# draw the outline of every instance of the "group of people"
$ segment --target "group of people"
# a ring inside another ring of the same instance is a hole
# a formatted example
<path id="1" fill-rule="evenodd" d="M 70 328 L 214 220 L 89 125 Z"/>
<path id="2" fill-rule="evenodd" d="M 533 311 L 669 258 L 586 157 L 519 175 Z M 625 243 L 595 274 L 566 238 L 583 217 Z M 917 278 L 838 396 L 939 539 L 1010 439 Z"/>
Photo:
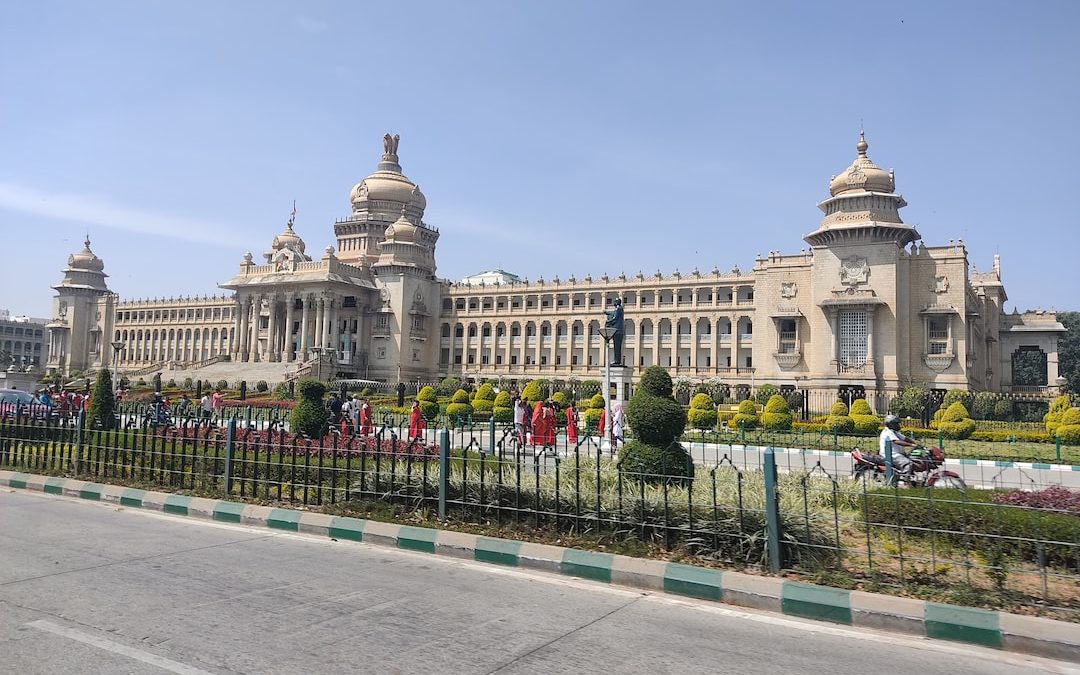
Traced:
<path id="1" fill-rule="evenodd" d="M 580 416 L 572 404 L 561 411 L 559 404 L 552 400 L 536 401 L 531 410 L 527 401 L 515 396 L 513 400 L 513 408 L 515 431 L 520 446 L 530 445 L 545 448 L 555 448 L 556 417 L 561 414 L 565 417 L 566 440 L 568 445 L 577 445 Z M 624 421 L 621 403 L 615 402 L 612 407 L 612 418 L 610 428 L 606 424 L 606 411 L 602 411 L 598 427 L 603 435 L 604 428 L 610 431 L 610 443 L 622 443 Z"/>
<path id="2" fill-rule="evenodd" d="M 37 403 L 52 408 L 61 419 L 67 419 L 77 416 L 79 412 L 88 410 L 90 399 L 90 392 L 69 391 L 58 387 L 51 392 L 47 387 L 35 393 Z"/>
<path id="3" fill-rule="evenodd" d="M 374 430 L 373 410 L 366 400 L 350 395 L 344 397 L 340 396 L 336 392 L 332 392 L 327 402 L 327 406 L 331 416 L 331 425 L 335 428 L 340 428 L 342 434 L 347 435 L 351 434 L 364 436 L 372 434 Z"/>

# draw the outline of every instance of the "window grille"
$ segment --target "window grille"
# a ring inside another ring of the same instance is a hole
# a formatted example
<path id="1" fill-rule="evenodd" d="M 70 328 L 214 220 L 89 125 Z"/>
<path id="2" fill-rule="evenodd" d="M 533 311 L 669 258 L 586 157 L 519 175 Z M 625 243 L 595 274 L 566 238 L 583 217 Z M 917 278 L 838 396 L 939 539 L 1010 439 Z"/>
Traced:
<path id="1" fill-rule="evenodd" d="M 839 318 L 839 360 L 842 365 L 852 367 L 864 365 L 867 355 L 867 315 L 865 311 L 859 310 L 840 311 Z"/>

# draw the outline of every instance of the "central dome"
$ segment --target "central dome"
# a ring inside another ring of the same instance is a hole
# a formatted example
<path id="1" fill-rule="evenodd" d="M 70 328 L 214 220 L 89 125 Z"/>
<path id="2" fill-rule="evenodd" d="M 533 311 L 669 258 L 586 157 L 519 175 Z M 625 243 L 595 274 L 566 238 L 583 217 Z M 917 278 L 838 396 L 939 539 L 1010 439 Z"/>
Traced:
<path id="1" fill-rule="evenodd" d="M 384 152 L 376 171 L 355 185 L 349 193 L 354 213 L 364 210 L 373 210 L 370 202 L 391 202 L 396 206 L 409 206 L 410 210 L 421 215 L 426 208 L 426 199 L 419 187 L 404 175 L 400 166 L 397 153 L 399 137 L 387 134 L 384 138 Z M 374 206 L 380 210 L 389 210 L 389 205 L 382 204 Z"/>
<path id="2" fill-rule="evenodd" d="M 853 191 L 893 193 L 895 188 L 892 172 L 887 172 L 876 166 L 867 156 L 868 145 L 865 140 L 864 133 L 860 131 L 860 139 L 857 145 L 857 156 L 852 165 L 840 174 L 831 179 L 829 188 L 831 196 Z"/>
<path id="3" fill-rule="evenodd" d="M 89 237 L 84 242 L 84 249 L 77 253 L 70 255 L 68 261 L 68 265 L 72 270 L 99 272 L 103 271 L 104 264 L 102 260 L 91 251 Z"/>

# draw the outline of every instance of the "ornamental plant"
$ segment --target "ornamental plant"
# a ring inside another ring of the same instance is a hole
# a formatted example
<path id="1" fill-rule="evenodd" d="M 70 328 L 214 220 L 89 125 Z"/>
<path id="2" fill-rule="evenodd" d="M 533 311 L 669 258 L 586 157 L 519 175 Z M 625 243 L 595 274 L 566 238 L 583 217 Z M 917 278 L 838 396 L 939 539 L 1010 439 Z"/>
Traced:
<path id="1" fill-rule="evenodd" d="M 762 384 L 756 391 L 754 399 L 757 404 L 764 406 L 774 395 L 779 394 L 779 388 L 771 384 Z"/>
<path id="2" fill-rule="evenodd" d="M 456 418 L 462 420 L 471 417 L 474 411 L 474 407 L 469 402 L 469 397 L 467 392 L 463 389 L 459 389 L 452 395 L 451 402 L 447 407 L 447 415 L 452 419 Z"/>
<path id="3" fill-rule="evenodd" d="M 644 371 L 633 396 L 626 406 L 626 418 L 635 435 L 634 439 L 624 444 L 619 453 L 619 466 L 621 470 L 637 474 L 642 481 L 669 481 L 693 476 L 693 463 L 689 454 L 677 440 L 685 429 L 687 418 L 685 412 L 672 395 L 673 387 L 671 377 L 663 367 L 651 366 Z"/>
<path id="4" fill-rule="evenodd" d="M 507 391 L 501 391 L 496 396 L 493 403 L 492 413 L 496 422 L 503 423 L 513 421 L 512 399 L 510 395 Z"/>
<path id="5" fill-rule="evenodd" d="M 715 427 L 717 419 L 717 413 L 715 404 L 711 396 L 707 393 L 702 392 L 695 395 L 691 401 L 688 413 L 688 422 L 697 429 L 710 429 Z"/>
<path id="6" fill-rule="evenodd" d="M 793 419 L 787 401 L 782 395 L 776 394 L 771 397 L 766 404 L 761 418 L 763 428 L 770 430 L 791 430 Z"/>
<path id="7" fill-rule="evenodd" d="M 835 433 L 851 433 L 854 429 L 854 422 L 850 416 L 848 406 L 843 402 L 838 400 L 831 406 L 829 415 L 826 420 L 826 424 L 829 429 Z"/>
<path id="8" fill-rule="evenodd" d="M 1056 427 L 1055 432 L 1061 442 L 1070 445 L 1080 445 L 1080 408 L 1072 407 L 1061 413 L 1060 424 Z"/>
<path id="9" fill-rule="evenodd" d="M 297 385 L 296 390 L 300 398 L 290 414 L 290 428 L 293 433 L 306 435 L 312 438 L 320 438 L 328 431 L 329 413 L 324 404 L 323 399 L 326 392 L 326 386 L 320 381 L 316 379 L 301 379 Z"/>
<path id="10" fill-rule="evenodd" d="M 853 429 L 855 433 L 868 435 L 873 434 L 877 434 L 882 428 L 881 422 L 865 399 L 861 398 L 854 400 L 851 405 L 850 416 L 853 422 Z"/>
<path id="11" fill-rule="evenodd" d="M 495 402 L 496 394 L 493 385 L 490 383 L 483 383 L 477 390 L 473 398 L 474 401 L 478 400 Z"/>
<path id="12" fill-rule="evenodd" d="M 522 391 L 521 396 L 530 406 L 534 406 L 539 401 L 545 400 L 546 392 L 542 389 L 541 384 L 538 380 L 533 380 L 528 382 Z"/>
<path id="13" fill-rule="evenodd" d="M 968 438 L 975 430 L 975 422 L 971 419 L 965 406 L 961 402 L 957 401 L 948 406 L 941 418 L 939 428 L 945 437 L 953 439 L 961 439 Z"/>
<path id="14" fill-rule="evenodd" d="M 418 393 L 416 399 L 419 403 L 421 414 L 425 420 L 431 421 L 435 419 L 439 413 L 439 406 L 436 392 L 434 388 L 430 386 L 424 386 Z"/>
<path id="15" fill-rule="evenodd" d="M 587 409 L 583 412 L 583 417 L 587 429 L 598 429 L 600 417 L 604 409 L 604 399 L 602 394 L 596 393 L 589 401 Z"/>
<path id="16" fill-rule="evenodd" d="M 1047 432 L 1053 435 L 1060 422 L 1063 413 L 1071 407 L 1071 398 L 1067 395 L 1061 395 L 1054 399 L 1049 410 L 1043 419 Z"/>
<path id="17" fill-rule="evenodd" d="M 86 421 L 92 427 L 108 430 L 113 428 L 115 421 L 115 395 L 113 390 L 111 374 L 107 368 L 98 370 L 88 409 Z"/>
<path id="18" fill-rule="evenodd" d="M 754 401 L 748 399 L 739 403 L 737 412 L 731 420 L 729 425 L 734 429 L 752 429 L 757 427 L 759 420 L 756 407 Z"/>

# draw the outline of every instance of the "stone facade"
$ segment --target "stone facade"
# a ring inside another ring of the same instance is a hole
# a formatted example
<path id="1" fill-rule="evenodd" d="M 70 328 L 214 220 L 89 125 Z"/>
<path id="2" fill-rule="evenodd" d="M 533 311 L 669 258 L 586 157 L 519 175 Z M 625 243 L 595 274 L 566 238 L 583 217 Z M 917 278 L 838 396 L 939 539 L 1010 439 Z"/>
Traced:
<path id="1" fill-rule="evenodd" d="M 129 367 L 193 367 L 211 360 L 282 365 L 283 371 L 302 372 L 317 360 L 339 376 L 392 382 L 436 379 L 445 376 L 525 378 L 600 379 L 604 360 L 603 313 L 617 296 L 625 305 L 624 363 L 633 375 L 651 364 L 699 380 L 718 378 L 733 385 L 775 384 L 809 388 L 859 387 L 881 391 L 916 384 L 933 388 L 1011 389 L 1011 358 L 1019 350 L 1040 350 L 1047 356 L 1047 391 L 1057 386 L 1057 339 L 1063 328 L 1052 312 L 1004 313 L 1005 292 L 997 256 L 989 272 L 975 273 L 962 240 L 931 248 L 899 215 L 906 202 L 895 190 L 895 175 L 879 168 L 868 158 L 866 139 L 860 138 L 854 163 L 830 181 L 818 228 L 803 237 L 808 247 L 794 255 L 774 251 L 755 260 L 752 269 L 611 277 L 525 281 L 498 268 L 454 283 L 436 277 L 435 250 L 440 233 L 423 220 L 427 199 L 403 173 L 397 156 L 398 138 L 387 135 L 379 167 L 350 190 L 351 213 L 333 224 L 337 247 L 328 247 L 319 259 L 309 257 L 291 219 L 258 264 L 246 253 L 237 274 L 220 285 L 231 297 L 117 302 L 100 279 L 79 285 L 70 277 L 94 273 L 83 252 L 58 288 L 69 315 L 57 314 L 53 339 L 67 356 L 49 360 L 54 367 L 100 363 L 100 332 L 124 343 L 122 363 Z M 69 327 L 76 295 L 81 299 L 77 332 Z"/>
<path id="2" fill-rule="evenodd" d="M 49 321 L 25 316 L 13 317 L 4 309 L 0 314 L 0 369 L 12 368 L 29 371 L 40 370 L 47 363 L 48 345 L 46 338 L 46 326 Z"/>

